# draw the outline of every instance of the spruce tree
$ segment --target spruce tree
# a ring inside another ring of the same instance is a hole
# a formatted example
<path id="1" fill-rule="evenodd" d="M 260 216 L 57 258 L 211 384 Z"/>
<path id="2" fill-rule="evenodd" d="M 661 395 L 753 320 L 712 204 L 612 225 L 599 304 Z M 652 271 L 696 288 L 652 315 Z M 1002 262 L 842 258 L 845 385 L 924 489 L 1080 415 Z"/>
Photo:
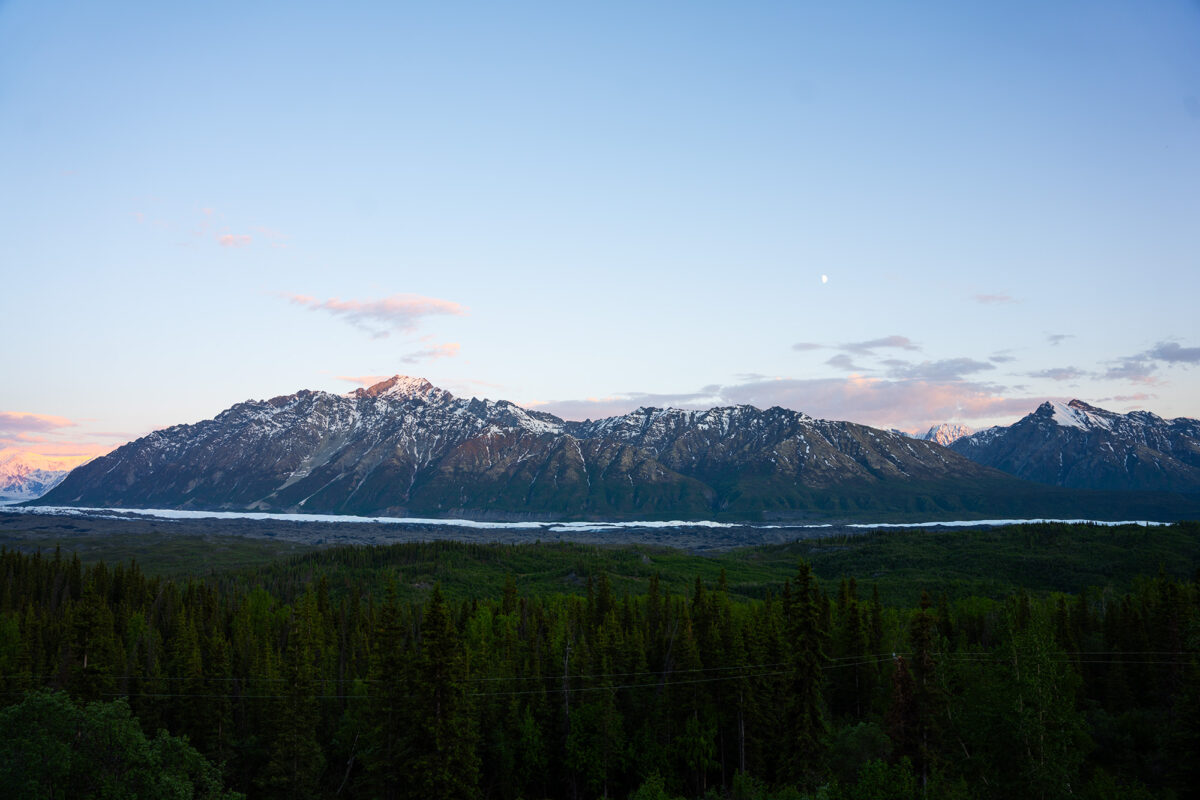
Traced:
<path id="1" fill-rule="evenodd" d="M 919 609 L 913 617 L 910 625 L 909 636 L 913 652 L 911 668 L 914 684 L 913 697 L 916 719 L 915 748 L 911 755 L 923 789 L 927 786 L 938 751 L 939 734 L 945 711 L 935 652 L 939 649 L 935 615 L 931 610 L 932 602 L 927 592 L 922 592 Z"/>
<path id="2" fill-rule="evenodd" d="M 794 585 L 785 587 L 785 613 L 787 637 L 788 685 L 787 709 L 788 715 L 789 779 L 807 786 L 814 786 L 821 773 L 827 727 L 823 697 L 826 632 L 821 625 L 824 612 L 816 580 L 808 563 L 801 560 Z"/>
<path id="3" fill-rule="evenodd" d="M 447 800 L 471 800 L 478 796 L 478 775 L 479 765 L 470 699 L 467 694 L 468 667 L 463 647 L 439 585 L 432 591 L 422 623 L 419 649 L 414 659 L 408 719 L 406 795 L 416 800 L 435 797 Z"/>
<path id="4" fill-rule="evenodd" d="M 317 725 L 320 716 L 314 672 L 315 641 L 317 621 L 311 595 L 305 595 L 293 617 L 285 655 L 281 696 L 276 701 L 276 716 L 266 769 L 257 781 L 267 796 L 296 800 L 317 796 L 318 784 L 324 771 L 325 758 L 317 739 Z"/>

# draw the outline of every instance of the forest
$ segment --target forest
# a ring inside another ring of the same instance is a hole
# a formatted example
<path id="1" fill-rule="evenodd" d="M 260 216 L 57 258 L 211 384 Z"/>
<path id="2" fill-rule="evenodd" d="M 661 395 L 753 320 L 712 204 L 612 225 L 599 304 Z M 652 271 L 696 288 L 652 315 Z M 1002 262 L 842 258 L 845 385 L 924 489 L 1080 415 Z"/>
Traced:
<path id="1" fill-rule="evenodd" d="M 616 580 L 603 568 L 571 572 L 572 585 L 531 589 L 522 576 L 544 555 L 537 544 L 491 550 L 479 544 L 338 548 L 229 574 L 149 575 L 136 561 L 84 563 L 73 553 L 0 550 L 0 786 L 18 797 L 405 798 L 738 798 L 1162 798 L 1195 796 L 1200 780 L 1200 584 L 1176 562 L 1149 574 L 1068 591 L 1035 591 L 1014 582 L 988 596 L 949 590 L 932 574 L 924 591 L 884 602 L 869 570 L 820 579 L 807 559 L 796 557 L 785 579 L 754 591 L 732 586 L 723 564 L 690 579 L 653 570 L 645 581 Z M 402 565 L 419 561 L 462 563 L 473 554 L 492 564 L 477 593 L 414 580 Z M 1195 525 L 1183 530 L 1195 548 Z"/>

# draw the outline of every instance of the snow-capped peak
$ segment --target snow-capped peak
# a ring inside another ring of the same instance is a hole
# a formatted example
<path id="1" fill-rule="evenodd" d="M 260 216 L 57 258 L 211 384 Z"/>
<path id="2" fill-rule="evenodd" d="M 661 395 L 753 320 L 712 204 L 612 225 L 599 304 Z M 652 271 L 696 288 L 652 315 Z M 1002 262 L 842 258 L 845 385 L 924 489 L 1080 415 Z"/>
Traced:
<path id="1" fill-rule="evenodd" d="M 1071 427 L 1083 430 L 1097 427 L 1107 429 L 1111 427 L 1111 422 L 1106 413 L 1079 400 L 1075 399 L 1066 404 L 1059 401 L 1048 401 L 1040 406 L 1039 411 L 1049 415 L 1051 420 L 1056 424 L 1063 427 Z"/>
<path id="2" fill-rule="evenodd" d="M 80 458 L 58 458 L 24 453 L 8 448 L 0 449 L 0 499 L 11 500 L 24 500 L 33 499 L 40 496 L 61 482 L 72 468 L 80 463 Z"/>
<path id="3" fill-rule="evenodd" d="M 935 442 L 944 447 L 959 439 L 972 434 L 973 430 L 964 425 L 953 423 L 943 423 L 931 427 L 925 434 L 920 437 L 922 440 Z"/>
<path id="4" fill-rule="evenodd" d="M 406 376 L 398 374 L 364 389 L 356 390 L 355 395 L 368 397 L 396 399 L 405 399 L 425 396 L 434 391 L 435 387 L 428 381 L 422 378 Z"/>

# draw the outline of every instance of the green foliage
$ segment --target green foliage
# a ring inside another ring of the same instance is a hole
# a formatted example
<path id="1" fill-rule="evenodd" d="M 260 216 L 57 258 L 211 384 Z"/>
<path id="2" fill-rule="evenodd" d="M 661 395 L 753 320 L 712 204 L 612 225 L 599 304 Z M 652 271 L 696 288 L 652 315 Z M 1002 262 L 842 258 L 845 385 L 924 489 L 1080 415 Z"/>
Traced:
<path id="1" fill-rule="evenodd" d="M 778 594 L 800 557 L 812 565 L 815 576 L 829 584 L 849 575 L 878 586 L 883 602 L 902 605 L 931 587 L 953 599 L 973 596 L 1002 598 L 1021 586 L 1037 593 L 1078 592 L 1090 586 L 1128 591 L 1137 575 L 1153 575 L 1165 564 L 1170 578 L 1187 579 L 1200 567 L 1200 522 L 1157 527 L 1040 523 L 972 531 L 881 529 L 701 555 L 655 546 L 602 547 L 563 543 L 485 545 L 448 542 L 321 548 L 267 538 L 165 533 L 81 535 L 64 538 L 17 532 L 0 533 L 0 545 L 29 552 L 61 546 L 77 552 L 83 563 L 136 561 L 147 574 L 174 577 L 206 576 L 224 591 L 267 586 L 273 595 L 289 603 L 320 575 L 327 576 L 334 596 L 365 591 L 381 595 L 391 580 L 401 600 L 422 600 L 436 582 L 449 597 L 498 598 L 509 581 L 526 597 L 584 592 L 588 576 L 608 574 L 614 595 L 646 593 L 652 576 L 658 574 L 664 591 L 684 594 L 698 575 L 711 585 L 725 569 L 730 595 L 736 599 L 761 599 L 768 590 Z"/>
<path id="2" fill-rule="evenodd" d="M 219 770 L 185 741 L 161 731 L 152 739 L 147 739 L 125 700 L 93 702 L 79 708 L 62 692 L 40 691 L 26 695 L 20 702 L 0 711 L 0 784 L 14 797 L 34 799 L 81 798 L 194 798 L 198 800 L 234 800 L 242 795 L 223 789 Z"/>
<path id="3" fill-rule="evenodd" d="M 476 750 L 476 734 L 466 691 L 467 669 L 466 656 L 450 611 L 436 586 L 421 624 L 419 647 L 407 680 L 408 705 L 405 710 L 409 728 L 402 749 L 405 759 L 407 794 L 413 798 L 445 798 L 449 800 L 468 800 L 478 794 L 478 758 Z"/>
<path id="4" fill-rule="evenodd" d="M 659 773 L 655 772 L 646 779 L 633 793 L 629 795 L 629 800 L 681 800 L 672 796 L 666 791 L 663 778 Z"/>
<path id="5" fill-rule="evenodd" d="M 83 564 L 136 562 L 147 574 L 174 577 L 198 576 L 238 570 L 260 568 L 288 557 L 315 550 L 317 546 L 267 537 L 245 536 L 202 533 L 179 533 L 166 524 L 159 530 L 135 533 L 78 533 L 67 535 L 49 534 L 39 531 L 0 531 L 0 546 L 27 552 L 52 552 L 56 547 L 77 554 Z"/>
<path id="6" fill-rule="evenodd" d="M 905 757 L 893 765 L 878 759 L 869 761 L 859 769 L 857 781 L 847 793 L 847 797 L 852 797 L 856 800 L 915 800 L 920 794 L 917 776 L 909 759 Z"/>
<path id="7" fill-rule="evenodd" d="M 832 733 L 829 748 L 828 760 L 834 776 L 842 784 L 853 784 L 862 766 L 871 761 L 887 761 L 893 749 L 892 741 L 878 723 L 870 721 L 856 723 L 842 727 Z"/>
<path id="8" fill-rule="evenodd" d="M 823 696 L 827 660 L 824 650 L 829 631 L 822 618 L 822 598 L 810 566 L 801 560 L 794 583 L 785 585 L 784 610 L 788 649 L 788 683 L 787 687 L 788 739 L 784 747 L 788 754 L 789 762 L 785 774 L 788 779 L 807 785 L 815 785 L 817 777 L 822 774 L 827 728 Z"/>
<path id="9" fill-rule="evenodd" d="M 1144 785 L 1138 782 L 1128 783 L 1123 783 L 1103 769 L 1097 769 L 1080 794 L 1083 800 L 1154 800 L 1155 794 Z"/>
<path id="10" fill-rule="evenodd" d="M 1031 591 L 962 598 L 932 575 L 919 606 L 887 605 L 875 586 L 860 598 L 857 580 L 820 581 L 821 567 L 795 563 L 796 553 L 827 544 L 800 543 L 703 557 L 649 549 L 435 545 L 330 550 L 247 573 L 182 580 L 149 576 L 135 565 L 84 564 L 71 556 L 0 552 L 0 708 L 5 715 L 1 786 L 96 797 L 152 764 L 175 787 L 228 785 L 261 797 L 401 798 L 410 797 L 573 798 L 647 796 L 770 798 L 912 797 L 987 798 L 1186 792 L 1194 785 L 1200 672 L 1200 587 L 1162 571 L 1069 596 Z M 1111 531 L 1029 527 L 1006 541 L 984 535 L 983 542 L 1035 553 L 1065 536 L 1097 542 Z M 878 534 L 862 537 L 858 558 L 902 538 Z M 108 734 L 77 737 L 86 713 Z M 449 577 L 451 589 L 417 586 L 427 575 Z M 80 705 L 59 695 L 26 694 L 40 687 L 65 688 Z M 940 533 L 908 537 L 921 555 Z M 134 767 L 117 770 L 105 753 L 118 753 Z"/>

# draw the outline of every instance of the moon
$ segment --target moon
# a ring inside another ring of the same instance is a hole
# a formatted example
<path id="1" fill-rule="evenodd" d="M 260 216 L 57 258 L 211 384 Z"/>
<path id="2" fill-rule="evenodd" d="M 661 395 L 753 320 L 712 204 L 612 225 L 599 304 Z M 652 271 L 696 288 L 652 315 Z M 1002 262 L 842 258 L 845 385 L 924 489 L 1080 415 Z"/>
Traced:
<path id="1" fill-rule="evenodd" d="M 825 274 L 821 274 L 820 279 L 822 284 L 827 284 L 828 282 L 828 276 Z"/>

